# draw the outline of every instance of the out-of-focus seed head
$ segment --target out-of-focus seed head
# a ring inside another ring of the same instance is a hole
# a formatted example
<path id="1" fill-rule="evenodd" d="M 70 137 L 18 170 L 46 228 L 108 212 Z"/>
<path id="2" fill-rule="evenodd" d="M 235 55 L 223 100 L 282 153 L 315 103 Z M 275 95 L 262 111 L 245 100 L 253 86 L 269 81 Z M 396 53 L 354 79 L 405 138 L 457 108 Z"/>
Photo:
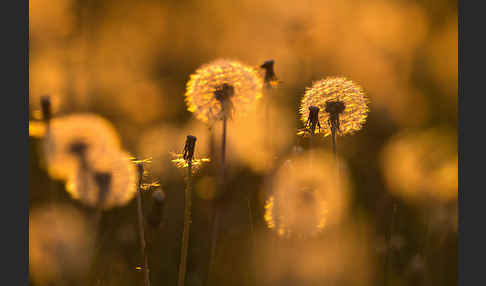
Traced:
<path id="1" fill-rule="evenodd" d="M 102 154 L 99 157 L 89 158 L 86 163 L 88 168 L 78 168 L 69 177 L 66 184 L 66 188 L 72 197 L 89 206 L 96 207 L 100 207 L 104 209 L 109 209 L 116 206 L 122 206 L 129 202 L 134 196 L 137 190 L 138 176 L 136 165 L 130 160 L 130 156 L 126 153 L 117 151 L 113 151 Z"/>
<path id="2" fill-rule="evenodd" d="M 83 279 L 87 275 L 94 250 L 94 239 L 95 235 L 92 227 L 86 219 L 85 216 L 73 207 L 66 205 L 50 205 L 46 207 L 37 206 L 29 211 L 29 278 L 38 285 L 51 285 L 68 284 L 66 279 L 77 280 Z"/>
<path id="3" fill-rule="evenodd" d="M 226 116 L 233 115 L 243 115 L 253 109 L 256 102 L 262 95 L 263 81 L 256 70 L 252 67 L 235 60 L 219 59 L 204 65 L 197 69 L 195 73 L 191 75 L 186 90 L 185 99 L 189 111 L 194 113 L 196 117 L 206 123 L 212 124 L 214 121 L 221 120 Z"/>
<path id="4" fill-rule="evenodd" d="M 454 133 L 446 130 L 434 129 L 430 129 L 416 132 L 406 132 L 400 133 L 390 139 L 384 148 L 381 155 L 382 171 L 384 175 L 386 184 L 389 191 L 405 200 L 415 203 L 426 202 L 430 200 L 435 200 L 445 202 L 457 200 L 458 180 L 458 167 L 457 138 Z"/>
<path id="5" fill-rule="evenodd" d="M 337 134 L 340 135 L 350 134 L 361 129 L 366 120 L 368 112 L 368 99 L 359 85 L 348 79 L 343 77 L 329 77 L 322 80 L 315 82 L 311 88 L 307 88 L 301 102 L 300 110 L 302 122 L 307 125 L 310 111 L 309 106 L 315 106 L 320 109 L 319 116 L 319 121 L 322 125 L 322 129 L 317 133 L 328 137 L 332 132 L 332 128 L 335 128 Z M 299 134 L 305 134 L 305 132 L 299 132 Z"/>
<path id="6" fill-rule="evenodd" d="M 293 156 L 278 170 L 271 184 L 273 193 L 266 202 L 264 218 L 269 228 L 276 231 L 278 235 L 285 237 L 311 237 L 316 235 L 327 226 L 339 223 L 346 214 L 349 184 L 345 170 L 337 178 L 331 154 L 320 152 L 309 152 Z"/>
<path id="7" fill-rule="evenodd" d="M 62 117 L 57 117 L 51 120 L 49 130 L 46 134 L 44 142 L 44 151 L 46 158 L 49 175 L 57 179 L 65 180 L 81 166 L 83 160 L 89 160 L 94 157 L 98 157 L 107 152 L 119 151 L 120 147 L 120 140 L 118 135 L 112 124 L 101 117 L 93 114 L 75 114 Z"/>

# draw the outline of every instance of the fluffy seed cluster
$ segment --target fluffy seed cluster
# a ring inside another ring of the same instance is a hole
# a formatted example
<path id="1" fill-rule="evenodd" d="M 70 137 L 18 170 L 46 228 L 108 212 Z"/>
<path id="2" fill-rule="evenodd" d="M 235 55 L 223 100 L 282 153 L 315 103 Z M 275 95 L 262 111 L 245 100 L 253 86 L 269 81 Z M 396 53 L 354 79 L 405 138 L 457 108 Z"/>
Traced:
<path id="1" fill-rule="evenodd" d="M 67 283 L 65 278 L 76 279 L 83 279 L 89 269 L 94 247 L 94 233 L 92 228 L 82 213 L 71 207 L 66 205 L 51 205 L 47 207 L 37 207 L 30 211 L 29 216 L 29 272 L 34 282 L 39 285 L 49 285 L 61 283 Z"/>
<path id="2" fill-rule="evenodd" d="M 118 135 L 112 124 L 100 116 L 92 114 L 74 114 L 52 119 L 44 141 L 44 149 L 49 173 L 52 177 L 62 180 L 67 179 L 78 167 L 80 163 L 80 155 L 88 159 L 96 157 L 111 150 L 120 148 L 120 140 Z"/>
<path id="3" fill-rule="evenodd" d="M 44 150 L 48 171 L 51 176 L 66 182 L 66 188 L 72 197 L 90 206 L 105 209 L 124 205 L 133 198 L 137 190 L 136 186 L 138 175 L 134 164 L 127 153 L 121 150 L 119 137 L 115 129 L 108 121 L 97 115 L 91 114 L 74 114 L 68 116 L 58 117 L 51 120 L 44 138 Z"/>
<path id="4" fill-rule="evenodd" d="M 257 100 L 262 97 L 263 80 L 256 69 L 252 67 L 235 60 L 218 59 L 202 66 L 195 71 L 191 76 L 186 88 L 185 100 L 189 111 L 194 113 L 198 119 L 210 124 L 217 120 L 221 120 L 226 111 L 224 113 L 222 100 L 217 95 L 219 90 L 225 85 L 233 87 L 234 93 L 227 100 L 229 101 L 227 105 L 231 107 L 231 114 L 236 115 L 243 115 L 249 111 L 254 107 Z"/>
<path id="5" fill-rule="evenodd" d="M 266 202 L 264 218 L 268 228 L 276 231 L 282 237 L 311 237 L 316 235 L 326 227 L 340 221 L 346 209 L 348 182 L 342 178 L 346 178 L 345 173 L 341 174 L 340 178 L 337 178 L 332 161 L 332 157 L 329 153 L 315 152 L 308 153 L 291 158 L 278 170 L 272 182 L 272 194 Z"/>
<path id="6" fill-rule="evenodd" d="M 426 201 L 430 199 L 447 202 L 457 200 L 458 178 L 458 160 L 456 138 L 454 133 L 448 131 L 436 129 L 431 129 L 418 132 L 407 132 L 401 133 L 392 138 L 384 147 L 381 157 L 382 169 L 389 191 L 402 198 L 414 202 Z"/>
<path id="7" fill-rule="evenodd" d="M 325 136 L 331 135 L 331 124 L 333 117 L 333 112 L 337 113 L 334 115 L 339 120 L 338 125 L 337 134 L 341 135 L 350 134 L 361 129 L 366 120 L 368 112 L 368 99 L 359 85 L 348 79 L 343 77 L 329 77 L 322 80 L 315 82 L 311 88 L 307 88 L 305 93 L 301 101 L 300 109 L 301 119 L 305 125 L 309 118 L 309 108 L 314 106 L 319 108 L 319 121 L 322 128 L 316 130 L 315 133 Z M 304 130 L 298 133 L 301 135 L 307 134 Z M 345 105 L 342 111 L 342 105 Z"/>
<path id="8" fill-rule="evenodd" d="M 93 158 L 89 163 L 89 169 L 78 168 L 74 174 L 67 180 L 66 188 L 73 198 L 80 200 L 84 204 L 94 207 L 98 207 L 98 202 L 100 208 L 107 209 L 117 206 L 125 205 L 135 196 L 137 189 L 137 183 L 138 177 L 136 167 L 127 153 L 110 151 L 102 156 Z M 96 176 L 107 176 L 108 183 L 104 190 Z"/>

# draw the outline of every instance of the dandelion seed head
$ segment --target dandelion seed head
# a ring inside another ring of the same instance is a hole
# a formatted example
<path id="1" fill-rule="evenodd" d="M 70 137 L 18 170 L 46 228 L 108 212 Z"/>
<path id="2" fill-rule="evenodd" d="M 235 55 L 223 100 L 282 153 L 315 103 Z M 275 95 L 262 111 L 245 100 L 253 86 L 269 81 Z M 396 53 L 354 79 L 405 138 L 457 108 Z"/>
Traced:
<path id="1" fill-rule="evenodd" d="M 341 285 L 372 285 L 373 277 L 372 270 L 375 265 L 376 254 L 370 246 L 374 244 L 372 228 L 363 222 L 344 224 L 338 229 L 334 229 L 316 238 L 281 240 L 277 244 L 273 237 L 264 234 L 256 237 L 259 242 L 252 255 L 255 262 L 262 264 L 255 272 L 256 277 L 263 285 L 280 285 L 283 280 L 290 281 L 299 281 L 299 285 Z"/>
<path id="2" fill-rule="evenodd" d="M 331 122 L 336 121 L 338 127 L 337 134 L 341 135 L 350 134 L 361 129 L 366 120 L 368 112 L 368 100 L 361 87 L 349 79 L 342 77 L 328 77 L 313 84 L 311 88 L 307 88 L 305 93 L 301 101 L 300 111 L 302 123 L 307 124 L 309 119 L 310 107 L 314 106 L 319 108 L 319 121 L 322 127 L 317 133 L 326 136 L 331 135 Z M 300 130 L 297 134 L 302 135 L 306 134 L 305 130 Z"/>
<path id="3" fill-rule="evenodd" d="M 282 237 L 311 237 L 320 233 L 326 226 L 335 224 L 341 220 L 345 213 L 347 200 L 348 185 L 346 173 L 342 172 L 340 179 L 336 177 L 333 162 L 331 154 L 322 152 L 308 152 L 301 155 L 296 155 L 286 162 L 277 172 L 272 182 L 273 193 L 266 202 L 264 218 L 268 227 L 276 231 Z"/>
<path id="4" fill-rule="evenodd" d="M 258 99 L 262 97 L 263 80 L 254 68 L 235 60 L 219 59 L 204 65 L 197 69 L 195 73 L 191 75 L 186 89 L 185 100 L 189 111 L 194 113 L 196 117 L 206 123 L 213 123 L 214 121 L 221 120 L 227 111 L 224 107 L 225 102 L 231 107 L 233 115 L 243 115 L 252 109 Z"/>
<path id="5" fill-rule="evenodd" d="M 85 275 L 88 269 L 93 252 L 94 246 L 94 235 L 93 230 L 81 213 L 72 207 L 65 205 L 53 205 L 48 207 L 37 207 L 30 211 L 29 216 L 29 272 L 36 284 L 42 285 L 46 285 L 57 282 L 62 278 L 70 277 L 79 279 Z"/>
<path id="6" fill-rule="evenodd" d="M 68 179 L 65 187 L 72 197 L 91 207 L 97 207 L 102 198 L 101 207 L 104 209 L 109 209 L 118 206 L 123 206 L 133 198 L 137 191 L 138 171 L 135 164 L 130 160 L 130 156 L 126 153 L 117 151 L 111 151 L 92 158 L 88 162 L 88 169 L 79 168 L 74 171 Z"/>
<path id="7" fill-rule="evenodd" d="M 448 201 L 457 200 L 458 178 L 458 164 L 457 145 L 453 135 L 447 131 L 436 129 L 432 129 L 416 132 L 406 132 L 398 134 L 389 141 L 385 146 L 381 155 L 382 170 L 389 190 L 393 193 L 402 198 L 414 202 L 422 202 L 430 199 L 442 201 Z"/>
<path id="8" fill-rule="evenodd" d="M 75 170 L 80 166 L 80 160 L 87 160 L 114 149 L 116 150 L 120 148 L 120 140 L 118 135 L 113 126 L 103 118 L 93 114 L 75 114 L 62 117 L 57 117 L 51 120 L 49 131 L 45 134 L 44 149 L 46 157 L 49 174 L 56 179 L 65 179 Z M 79 158 L 84 155 L 87 158 Z"/>

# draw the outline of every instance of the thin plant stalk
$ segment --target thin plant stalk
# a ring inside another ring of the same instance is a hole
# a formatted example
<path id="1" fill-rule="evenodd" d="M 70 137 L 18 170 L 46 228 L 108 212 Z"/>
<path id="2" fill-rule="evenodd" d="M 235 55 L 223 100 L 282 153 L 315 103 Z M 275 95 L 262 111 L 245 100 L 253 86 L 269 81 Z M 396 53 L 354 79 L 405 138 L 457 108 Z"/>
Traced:
<path id="1" fill-rule="evenodd" d="M 432 215 L 433 209 L 431 208 L 426 211 L 425 217 L 426 215 L 426 227 L 425 231 L 422 245 L 420 250 L 419 253 L 423 258 L 425 265 L 427 265 L 428 256 L 430 243 L 429 244 L 429 240 L 431 233 Z M 428 284 L 426 273 L 424 273 L 423 276 L 423 284 L 426 285 Z"/>
<path id="2" fill-rule="evenodd" d="M 44 140 L 49 140 L 49 139 L 51 132 L 51 125 L 52 113 L 51 100 L 49 96 L 45 95 L 41 97 L 41 103 L 42 121 L 44 122 L 45 128 L 45 135 Z M 48 184 L 49 194 L 52 203 L 57 200 L 57 195 L 55 182 L 51 179 L 49 178 Z M 44 158 L 46 166 L 46 169 L 48 169 L 47 163 L 47 159 L 46 157 Z"/>
<path id="3" fill-rule="evenodd" d="M 189 240 L 191 217 L 191 202 L 192 180 L 192 161 L 188 159 L 188 168 L 187 181 L 185 191 L 185 201 L 184 222 L 181 252 L 178 281 L 178 286 L 184 286 L 187 264 L 187 257 Z"/>
<path id="4" fill-rule="evenodd" d="M 93 172 L 89 166 L 85 165 L 83 168 L 82 172 L 85 172 L 84 176 L 94 176 L 95 181 L 98 188 L 98 199 L 93 212 L 92 213 L 92 221 L 94 222 L 94 226 L 97 231 L 96 236 L 95 254 L 92 259 L 93 261 L 90 271 L 91 275 L 86 276 L 88 280 L 94 279 L 98 285 L 100 281 L 99 275 L 99 271 L 96 263 L 99 259 L 102 252 L 102 249 L 106 240 L 106 236 L 107 232 L 102 230 L 101 226 L 101 222 L 105 200 L 109 193 L 111 186 L 111 182 L 112 178 L 110 173 L 98 172 Z M 93 283 L 88 283 L 88 285 L 93 285 Z M 86 186 L 82 187 L 86 189 Z"/>
<path id="5" fill-rule="evenodd" d="M 398 207 L 396 201 L 393 203 L 393 207 L 391 220 L 389 234 L 387 240 L 387 245 L 385 257 L 384 268 L 384 285 L 386 286 L 388 281 L 388 275 L 389 261 L 391 258 L 391 240 L 394 234 L 395 220 L 397 209 Z"/>
<path id="6" fill-rule="evenodd" d="M 337 166 L 338 161 L 337 156 L 337 149 L 336 138 L 337 136 L 336 131 L 336 127 L 332 123 L 331 130 L 332 148 L 333 148 L 334 160 Z"/>
<path id="7" fill-rule="evenodd" d="M 218 241 L 219 224 L 221 212 L 221 206 L 215 203 L 215 213 L 213 222 L 213 226 L 211 242 L 211 247 L 209 269 L 208 277 L 212 274 L 213 270 L 216 253 L 217 239 Z M 227 118 L 228 117 L 224 116 L 222 122 L 223 127 L 222 134 L 221 153 L 220 180 L 220 185 L 222 190 L 225 191 L 226 184 L 226 180 L 225 176 L 226 172 L 225 167 L 226 169 L 226 148 Z"/>
<path id="8" fill-rule="evenodd" d="M 223 187 L 224 187 L 225 181 L 225 171 L 226 151 L 226 140 L 227 124 L 227 120 L 226 115 L 223 119 L 223 123 L 222 140 L 222 144 L 221 163 L 221 179 Z"/>
<path id="9" fill-rule="evenodd" d="M 141 254 L 144 260 L 143 268 L 144 272 L 144 286 L 150 286 L 149 268 L 148 261 L 148 257 L 146 251 L 146 243 L 145 238 L 144 223 L 143 210 L 141 194 L 142 190 L 141 188 L 142 182 L 143 169 L 143 165 L 139 163 L 139 182 L 138 182 L 136 198 L 137 202 L 138 229 L 139 233 Z"/>

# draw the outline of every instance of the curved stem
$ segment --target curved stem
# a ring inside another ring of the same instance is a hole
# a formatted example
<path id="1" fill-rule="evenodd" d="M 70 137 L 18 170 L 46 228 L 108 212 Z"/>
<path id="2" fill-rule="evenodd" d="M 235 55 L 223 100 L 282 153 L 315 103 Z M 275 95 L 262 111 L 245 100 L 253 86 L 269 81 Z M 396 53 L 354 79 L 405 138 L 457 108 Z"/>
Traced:
<path id="1" fill-rule="evenodd" d="M 188 173 L 187 182 L 185 190 L 185 201 L 184 224 L 182 241 L 180 262 L 179 271 L 178 282 L 178 286 L 183 286 L 185 282 L 185 278 L 187 265 L 187 257 L 189 240 L 191 217 L 191 201 L 192 179 L 192 162 L 188 161 Z"/>

